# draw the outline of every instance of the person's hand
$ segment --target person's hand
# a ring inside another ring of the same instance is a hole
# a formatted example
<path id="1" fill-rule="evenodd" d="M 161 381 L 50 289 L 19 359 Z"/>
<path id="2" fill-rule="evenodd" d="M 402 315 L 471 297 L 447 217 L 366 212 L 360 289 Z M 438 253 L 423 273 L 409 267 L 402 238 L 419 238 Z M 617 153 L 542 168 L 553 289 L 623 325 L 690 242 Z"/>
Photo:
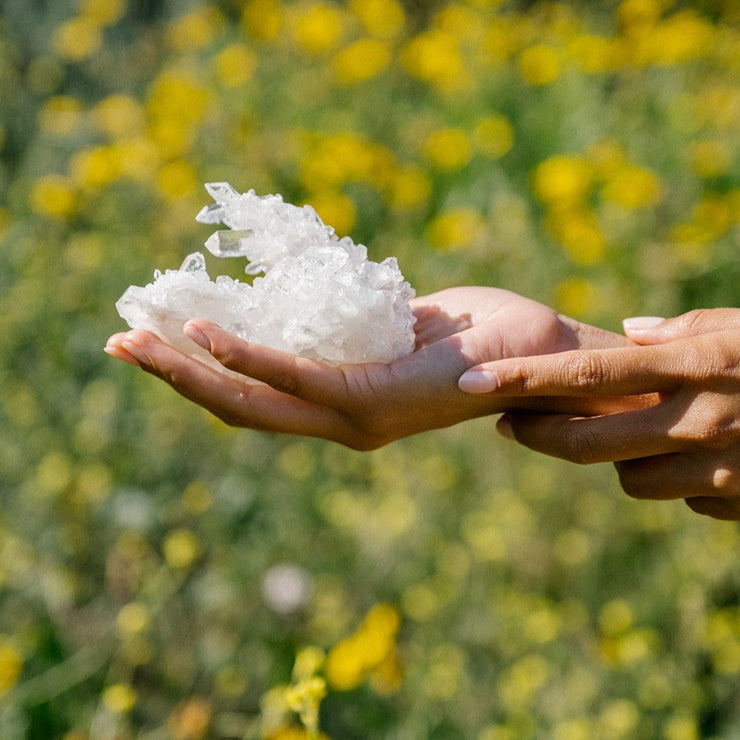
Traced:
<path id="1" fill-rule="evenodd" d="M 458 389 L 457 379 L 467 368 L 489 359 L 589 347 L 621 346 L 629 342 L 624 337 L 568 319 L 543 305 L 504 290 L 480 287 L 453 288 L 413 300 L 417 349 L 409 355 L 391 363 L 348 364 L 337 366 L 302 358 L 241 340 L 204 320 L 192 320 L 184 327 L 186 335 L 206 350 L 230 372 L 222 372 L 176 350 L 145 330 L 132 330 L 109 338 L 106 352 L 159 376 L 185 397 L 197 403 L 231 425 L 327 438 L 357 449 L 371 449 L 415 433 L 452 424 L 509 408 L 511 401 L 471 396 Z M 574 410 L 592 406 L 592 399 L 570 401 Z M 543 408 L 537 400 L 526 399 L 522 407 Z"/>
<path id="2" fill-rule="evenodd" d="M 497 424 L 500 432 L 539 452 L 581 463 L 614 461 L 624 490 L 635 498 L 668 499 L 684 498 L 694 511 L 723 519 L 740 520 L 740 309 L 697 310 L 670 320 L 644 317 L 624 320 L 625 333 L 632 341 L 645 346 L 597 351 L 572 351 L 560 354 L 487 363 L 474 368 L 460 378 L 460 387 L 468 392 L 501 399 L 546 396 L 598 397 L 602 395 L 658 393 L 656 404 L 646 408 L 593 417 L 575 416 L 571 414 L 505 414 Z"/>

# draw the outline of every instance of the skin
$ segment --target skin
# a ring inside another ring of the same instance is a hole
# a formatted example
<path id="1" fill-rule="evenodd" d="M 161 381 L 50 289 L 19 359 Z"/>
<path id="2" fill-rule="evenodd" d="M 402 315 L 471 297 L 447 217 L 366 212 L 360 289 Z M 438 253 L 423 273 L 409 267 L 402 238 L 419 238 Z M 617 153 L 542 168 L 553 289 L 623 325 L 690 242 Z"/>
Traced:
<path id="1" fill-rule="evenodd" d="M 565 408 L 574 413 L 595 413 L 624 408 L 624 399 L 594 398 L 500 398 L 494 395 L 471 395 L 458 388 L 458 377 L 469 368 L 490 359 L 557 352 L 585 348 L 619 347 L 631 343 L 625 337 L 568 319 L 545 306 L 504 290 L 481 287 L 453 288 L 413 300 L 415 318 L 416 348 L 412 353 L 389 364 L 378 363 L 335 365 L 299 357 L 244 341 L 201 319 L 187 322 L 183 332 L 221 364 L 217 367 L 210 366 L 165 344 L 149 331 L 133 330 L 111 336 L 105 349 L 110 355 L 137 366 L 169 383 L 176 391 L 233 426 L 326 438 L 359 450 L 372 450 L 402 437 L 513 408 L 545 411 Z M 630 405 L 645 405 L 645 400 L 629 399 Z"/>
<path id="2" fill-rule="evenodd" d="M 637 346 L 600 350 L 576 350 L 554 355 L 509 359 L 483 363 L 460 377 L 460 387 L 471 394 L 492 398 L 526 399 L 543 397 L 576 398 L 639 394 L 656 400 L 652 405 L 595 416 L 577 415 L 561 409 L 561 413 L 507 413 L 498 421 L 499 432 L 535 450 L 579 463 L 614 461 L 625 492 L 638 499 L 684 499 L 692 510 L 719 519 L 740 520 L 740 309 L 697 310 L 669 320 L 647 317 L 624 320 L 625 333 Z"/>

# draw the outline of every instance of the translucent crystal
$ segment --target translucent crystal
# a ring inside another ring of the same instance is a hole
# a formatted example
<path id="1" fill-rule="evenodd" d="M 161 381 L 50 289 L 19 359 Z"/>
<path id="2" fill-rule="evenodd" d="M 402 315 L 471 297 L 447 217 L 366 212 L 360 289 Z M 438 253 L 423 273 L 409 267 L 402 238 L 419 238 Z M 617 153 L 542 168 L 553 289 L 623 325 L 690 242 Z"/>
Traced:
<path id="1" fill-rule="evenodd" d="M 246 273 L 264 273 L 249 284 L 222 275 L 210 280 L 202 252 L 189 255 L 179 270 L 156 271 L 154 281 L 144 287 L 130 286 L 116 304 L 117 310 L 132 328 L 151 329 L 176 348 L 212 363 L 213 359 L 184 336 L 181 328 L 188 319 L 198 317 L 213 321 L 242 338 L 304 356 L 336 363 L 347 362 L 390 361 L 410 352 L 414 345 L 414 320 L 409 303 L 415 292 L 404 279 L 394 257 L 378 263 L 367 260 L 367 248 L 346 237 L 339 239 L 310 206 L 298 207 L 284 202 L 280 195 L 257 196 L 253 190 L 240 194 L 227 183 L 212 183 L 205 186 L 215 202 L 201 210 L 196 219 L 212 225 L 221 221 L 230 229 L 216 231 L 204 245 L 216 257 L 237 256 L 247 258 Z"/>

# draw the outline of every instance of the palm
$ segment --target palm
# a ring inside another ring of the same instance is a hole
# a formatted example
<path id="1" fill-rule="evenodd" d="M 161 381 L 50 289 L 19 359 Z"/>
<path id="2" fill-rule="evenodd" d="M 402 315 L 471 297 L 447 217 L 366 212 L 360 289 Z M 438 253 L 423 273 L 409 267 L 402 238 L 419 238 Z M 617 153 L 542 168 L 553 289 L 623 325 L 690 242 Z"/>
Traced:
<path id="1" fill-rule="evenodd" d="M 355 448 L 370 449 L 411 434 L 503 410 L 504 401 L 465 394 L 457 388 L 457 379 L 467 368 L 485 361 L 585 347 L 613 346 L 624 342 L 624 338 L 561 317 L 554 310 L 505 290 L 480 287 L 454 288 L 414 300 L 417 344 L 414 352 L 389 364 L 373 363 L 336 366 L 290 355 L 266 347 L 249 344 L 201 320 L 192 323 L 209 335 L 212 355 L 232 372 L 226 375 L 181 354 L 147 332 L 135 331 L 112 338 L 109 347 L 124 346 L 123 337 L 135 343 L 149 359 L 145 367 L 171 384 L 177 391 L 233 425 L 329 438 Z"/>

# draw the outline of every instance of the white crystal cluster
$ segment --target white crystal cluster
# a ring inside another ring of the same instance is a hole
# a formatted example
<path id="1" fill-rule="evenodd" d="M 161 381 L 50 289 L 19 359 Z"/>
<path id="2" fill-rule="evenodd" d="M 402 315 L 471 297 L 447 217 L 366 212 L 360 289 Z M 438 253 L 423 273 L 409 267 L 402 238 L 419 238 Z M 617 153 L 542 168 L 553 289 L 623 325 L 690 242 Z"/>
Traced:
<path id="1" fill-rule="evenodd" d="M 415 293 L 403 277 L 394 257 L 379 263 L 367 260 L 367 248 L 346 237 L 339 239 L 310 206 L 298 207 L 284 202 L 280 195 L 257 196 L 253 190 L 241 194 L 227 183 L 210 183 L 205 186 L 215 202 L 201 210 L 196 220 L 212 225 L 221 222 L 230 228 L 214 232 L 204 246 L 218 257 L 246 257 L 246 272 L 257 276 L 250 284 L 222 275 L 212 281 L 207 273 L 204 254 L 197 252 L 188 256 L 179 270 L 156 271 L 154 281 L 144 287 L 130 286 L 115 304 L 119 314 L 131 327 L 152 330 L 165 341 L 187 353 L 206 359 L 201 351 L 181 333 L 184 322 L 195 317 L 208 319 L 241 338 L 300 355 L 335 363 L 388 362 L 410 352 L 414 347 L 413 316 L 408 302 Z"/>

